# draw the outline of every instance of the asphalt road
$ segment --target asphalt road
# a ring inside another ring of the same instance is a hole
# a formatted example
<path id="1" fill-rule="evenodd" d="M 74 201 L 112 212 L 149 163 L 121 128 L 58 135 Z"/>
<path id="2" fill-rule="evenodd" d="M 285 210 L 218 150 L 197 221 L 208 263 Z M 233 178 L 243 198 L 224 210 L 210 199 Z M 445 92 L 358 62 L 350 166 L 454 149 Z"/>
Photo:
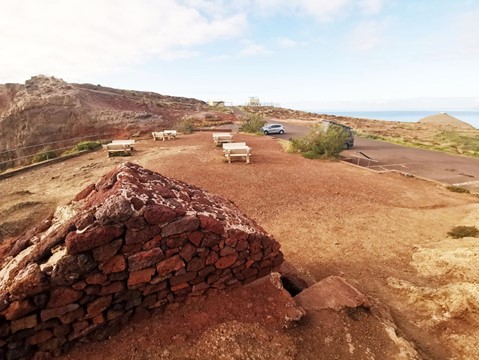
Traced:
<path id="1" fill-rule="evenodd" d="M 448 154 L 440 152 L 406 147 L 381 141 L 374 140 L 355 137 L 355 147 L 344 151 L 340 154 L 351 161 L 349 162 L 378 171 L 396 170 L 417 176 L 437 181 L 441 183 L 460 186 L 470 190 L 479 191 L 479 159 L 457 155 Z M 287 132 L 283 135 L 273 135 L 274 137 L 286 139 L 292 138 L 306 134 L 308 131 L 308 127 L 300 125 L 287 123 L 283 123 Z"/>

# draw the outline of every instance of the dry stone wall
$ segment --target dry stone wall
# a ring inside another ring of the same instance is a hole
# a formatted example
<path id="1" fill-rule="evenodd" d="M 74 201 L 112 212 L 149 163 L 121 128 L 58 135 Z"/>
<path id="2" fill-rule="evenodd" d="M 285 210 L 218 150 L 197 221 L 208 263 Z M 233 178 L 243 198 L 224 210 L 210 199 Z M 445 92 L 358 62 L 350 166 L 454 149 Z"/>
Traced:
<path id="1" fill-rule="evenodd" d="M 116 331 L 133 317 L 147 314 L 170 303 L 183 301 L 187 296 L 198 296 L 212 289 L 227 289 L 251 282 L 268 274 L 282 263 L 283 257 L 278 243 L 253 221 L 243 216 L 235 205 L 224 199 L 182 182 L 167 178 L 131 163 L 126 163 L 116 168 L 97 182 L 80 192 L 68 206 L 60 208 L 50 222 L 34 229 L 17 239 L 8 256 L 1 260 L 0 281 L 0 358 L 14 359 L 57 355 L 66 350 L 75 342 L 104 339 Z"/>

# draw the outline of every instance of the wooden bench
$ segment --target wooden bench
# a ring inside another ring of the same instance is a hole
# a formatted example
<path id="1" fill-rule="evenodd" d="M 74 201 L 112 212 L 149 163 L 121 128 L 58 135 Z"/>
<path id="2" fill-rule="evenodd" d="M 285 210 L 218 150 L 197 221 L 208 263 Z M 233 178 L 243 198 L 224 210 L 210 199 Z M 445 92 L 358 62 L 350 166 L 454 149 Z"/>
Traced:
<path id="1" fill-rule="evenodd" d="M 233 135 L 229 133 L 213 133 L 212 136 L 213 136 L 213 140 L 216 146 L 218 146 L 224 143 L 231 143 L 233 140 Z"/>
<path id="2" fill-rule="evenodd" d="M 110 144 L 106 144 L 105 146 L 107 150 L 108 157 L 115 153 L 122 153 L 126 155 L 131 155 L 131 150 L 132 150 L 131 146 L 127 144 L 111 143 Z"/>
<path id="3" fill-rule="evenodd" d="M 244 158 L 248 164 L 250 163 L 251 149 L 250 147 L 246 146 L 235 146 L 237 147 L 224 149 L 226 159 L 227 159 L 230 164 L 232 162 L 231 161 L 233 157 L 237 157 Z"/>
<path id="4" fill-rule="evenodd" d="M 163 141 L 171 139 L 175 139 L 177 135 L 177 131 L 175 130 L 163 130 L 165 131 L 157 132 L 152 132 L 153 139 L 156 141 L 157 139 L 161 139 Z"/>

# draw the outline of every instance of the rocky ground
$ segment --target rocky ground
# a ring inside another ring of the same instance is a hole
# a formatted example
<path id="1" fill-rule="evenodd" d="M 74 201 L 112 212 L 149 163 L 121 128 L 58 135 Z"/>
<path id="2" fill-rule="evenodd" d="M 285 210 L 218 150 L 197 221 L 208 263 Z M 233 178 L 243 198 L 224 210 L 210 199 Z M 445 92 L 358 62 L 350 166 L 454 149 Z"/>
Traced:
<path id="1" fill-rule="evenodd" d="M 381 326 L 359 307 L 353 312 L 345 310 L 339 318 L 321 313 L 308 316 L 293 329 L 285 330 L 277 317 L 288 306 L 265 288 L 207 298 L 182 308 L 181 322 L 169 319 L 178 327 L 167 328 L 169 312 L 136 323 L 119 334 L 109 344 L 89 345 L 72 353 L 72 357 L 143 359 L 157 358 L 292 359 L 343 358 L 409 358 L 416 356 L 426 359 L 477 359 L 479 294 L 477 259 L 479 248 L 476 238 L 458 240 L 447 238 L 447 232 L 455 225 L 479 225 L 479 207 L 476 196 L 451 192 L 436 184 L 396 174 L 377 174 L 342 163 L 311 160 L 284 153 L 276 139 L 235 134 L 235 141 L 246 141 L 253 149 L 252 165 L 241 162 L 225 163 L 220 149 L 214 147 L 209 133 L 197 133 L 166 142 L 140 141 L 136 150 L 129 160 L 165 175 L 193 184 L 232 200 L 245 214 L 260 224 L 280 242 L 286 259 L 311 281 L 319 281 L 331 275 L 340 275 L 362 292 L 371 297 L 383 322 Z M 75 196 L 77 192 L 126 159 L 120 157 L 108 158 L 102 150 L 0 181 L 0 215 L 2 219 L 0 233 L 4 237 L 17 234 Z M 386 354 L 394 338 L 403 353 Z M 266 305 L 270 298 L 277 308 L 277 312 Z M 381 309 L 390 309 L 392 317 L 385 315 Z M 258 293 L 258 299 L 245 300 Z"/>

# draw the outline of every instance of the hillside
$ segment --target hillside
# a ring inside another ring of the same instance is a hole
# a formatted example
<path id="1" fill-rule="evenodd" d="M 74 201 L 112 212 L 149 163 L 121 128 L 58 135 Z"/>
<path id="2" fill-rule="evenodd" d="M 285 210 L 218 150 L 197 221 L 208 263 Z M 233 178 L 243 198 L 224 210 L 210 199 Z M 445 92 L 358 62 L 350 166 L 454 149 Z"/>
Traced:
<path id="1" fill-rule="evenodd" d="M 420 123 L 440 125 L 444 126 L 448 126 L 460 129 L 473 129 L 475 128 L 471 125 L 452 116 L 446 113 L 437 114 L 428 116 L 423 118 L 418 121 Z"/>
<path id="2" fill-rule="evenodd" d="M 23 84 L 10 84 L 0 85 L 0 137 L 2 141 L 0 145 L 0 162 L 14 158 L 30 155 L 42 150 L 46 145 L 55 148 L 63 146 L 72 146 L 72 142 L 63 144 L 57 142 L 68 139 L 102 138 L 137 136 L 151 131 L 174 127 L 181 118 L 192 114 L 205 118 L 229 119 L 232 114 L 211 112 L 209 107 L 203 101 L 187 98 L 161 95 L 157 93 L 114 89 L 97 85 L 68 83 L 55 77 L 34 76 Z M 21 151 L 15 149 L 30 147 Z"/>

